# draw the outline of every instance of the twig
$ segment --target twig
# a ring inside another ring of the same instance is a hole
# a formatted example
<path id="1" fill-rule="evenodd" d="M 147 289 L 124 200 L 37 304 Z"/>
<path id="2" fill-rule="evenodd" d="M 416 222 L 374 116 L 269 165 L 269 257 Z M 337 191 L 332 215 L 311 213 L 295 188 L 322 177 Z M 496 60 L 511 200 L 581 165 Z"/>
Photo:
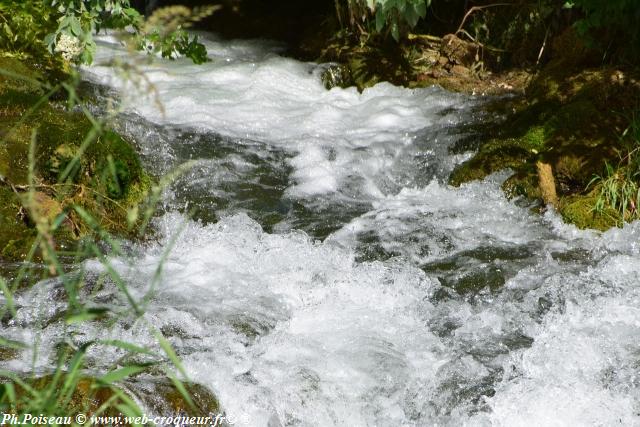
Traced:
<path id="1" fill-rule="evenodd" d="M 472 37 L 466 30 L 462 29 L 461 31 L 460 29 L 460 33 L 467 36 L 471 41 L 477 44 L 481 48 L 496 52 L 507 52 L 507 50 L 494 47 L 487 45 L 484 44 Z"/>
<path id="2" fill-rule="evenodd" d="M 474 6 L 470 8 L 464 16 L 460 25 L 458 29 L 454 34 L 458 34 L 463 28 L 467 18 L 474 12 L 488 8 L 500 6 L 511 6 L 514 4 L 510 3 L 494 3 L 496 4 L 492 4 L 481 6 Z"/>
<path id="3" fill-rule="evenodd" d="M 430 35 L 416 34 L 411 33 L 407 36 L 409 40 L 420 39 L 426 39 L 427 41 L 438 42 L 438 43 L 442 41 L 442 38 L 440 37 Z"/>
<path id="4" fill-rule="evenodd" d="M 549 33 L 549 28 L 547 28 L 544 39 L 537 58 L 536 65 L 537 66 L 538 66 L 542 57 L 544 50 L 545 49 Z"/>
<path id="5" fill-rule="evenodd" d="M 57 184 L 45 184 L 23 185 L 15 185 L 6 180 L 0 182 L 4 184 L 8 184 L 16 194 L 20 194 L 22 192 L 28 191 L 33 188 L 34 189 L 48 189 L 56 192 L 56 187 L 74 187 L 78 188 L 82 192 L 86 190 L 112 203 L 125 212 L 128 210 L 121 204 L 115 200 L 100 192 L 85 186 L 81 184 L 65 183 Z"/>

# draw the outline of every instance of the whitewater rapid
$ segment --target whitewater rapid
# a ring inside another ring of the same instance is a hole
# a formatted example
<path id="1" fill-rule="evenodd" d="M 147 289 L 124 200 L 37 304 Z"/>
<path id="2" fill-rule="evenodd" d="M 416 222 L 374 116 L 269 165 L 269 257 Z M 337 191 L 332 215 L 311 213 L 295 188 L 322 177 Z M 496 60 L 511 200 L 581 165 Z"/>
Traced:
<path id="1" fill-rule="evenodd" d="M 165 214 L 156 220 L 157 240 L 131 246 L 131 256 L 112 260 L 138 299 L 154 286 L 144 319 L 158 328 L 175 347 L 191 379 L 214 391 L 225 411 L 247 426 L 420 426 L 443 425 L 498 426 L 640 426 L 640 223 L 598 234 L 563 224 L 553 211 L 540 216 L 521 201 L 508 201 L 500 188 L 509 171 L 455 188 L 445 184 L 448 173 L 470 153 L 454 154 L 457 143 L 474 135 L 472 125 L 488 119 L 481 111 L 483 99 L 450 93 L 438 87 L 410 90 L 382 83 L 359 94 L 355 89 L 324 89 L 320 80 L 322 66 L 283 58 L 277 45 L 259 41 L 221 41 L 212 36 L 205 39 L 212 61 L 199 67 L 183 59 L 136 63 L 163 108 L 125 82 L 109 62 L 116 58 L 133 61 L 113 36 L 101 38 L 95 65 L 84 70 L 85 79 L 117 91 L 123 111 L 115 125 L 136 142 L 148 167 L 161 174 L 189 159 L 198 162 L 165 193 Z M 54 281 L 20 296 L 19 320 L 8 333 L 15 338 L 30 337 L 37 318 L 53 319 L 57 310 L 33 303 L 61 286 Z M 105 332 L 99 325 L 74 330 L 73 339 L 79 344 L 100 334 L 154 347 L 157 340 L 142 327 L 121 322 Z M 44 326 L 42 342 L 54 342 L 64 333 L 58 320 Z M 116 306 L 126 303 L 113 287 L 98 296 Z M 117 352 L 90 355 L 96 367 L 117 359 Z M 102 267 L 90 261 L 86 270 L 98 273 Z M 164 267 L 158 282 L 154 278 L 161 259 Z"/>

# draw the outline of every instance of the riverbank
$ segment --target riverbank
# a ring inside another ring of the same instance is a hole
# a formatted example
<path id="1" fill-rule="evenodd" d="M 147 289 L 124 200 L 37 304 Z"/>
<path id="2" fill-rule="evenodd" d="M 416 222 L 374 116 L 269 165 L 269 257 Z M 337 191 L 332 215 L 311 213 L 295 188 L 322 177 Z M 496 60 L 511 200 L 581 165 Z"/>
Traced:
<path id="1" fill-rule="evenodd" d="M 35 242 L 39 242 L 34 259 L 45 259 L 47 251 L 58 250 L 71 254 L 81 239 L 106 232 L 129 236 L 133 229 L 127 213 L 141 202 L 151 185 L 151 178 L 144 170 L 132 145 L 100 122 L 81 112 L 78 107 L 69 110 L 65 97 L 65 89 L 51 81 L 44 70 L 38 70 L 36 66 L 8 57 L 0 57 L 0 67 L 4 72 L 0 79 L 0 132 L 3 142 L 0 148 L 0 252 L 0 259 L 6 262 L 22 261 L 29 258 Z"/>
<path id="2" fill-rule="evenodd" d="M 457 154 L 470 149 L 478 151 L 473 157 L 455 169 L 448 182 L 455 186 L 484 177 L 503 169 L 511 169 L 515 174 L 504 183 L 503 189 L 508 197 L 524 197 L 542 207 L 553 205 L 565 221 L 581 228 L 604 230 L 624 223 L 620 213 L 606 203 L 596 210 L 602 191 L 602 183 L 594 182 L 594 177 L 603 176 L 607 165 L 616 166 L 625 155 L 624 147 L 637 142 L 624 143 L 622 136 L 630 125 L 640 103 L 640 72 L 633 66 L 602 65 L 596 50 L 587 47 L 570 27 L 550 45 L 550 60 L 543 66 L 492 71 L 480 58 L 487 53 L 480 44 L 464 41 L 452 34 L 442 37 L 412 36 L 403 44 L 395 46 L 397 53 L 389 57 L 391 51 L 369 46 L 350 47 L 331 45 L 322 51 L 319 61 L 332 61 L 339 64 L 325 72 L 325 86 L 356 86 L 361 90 L 384 80 L 411 88 L 438 85 L 452 91 L 475 95 L 499 96 L 486 105 L 489 110 L 504 117 L 497 126 L 489 124 L 478 141 L 453 149 Z"/>
<path id="3" fill-rule="evenodd" d="M 478 151 L 473 158 L 458 167 L 451 176 L 450 183 L 456 185 L 486 176 L 501 169 L 510 168 L 515 174 L 502 185 L 508 197 L 523 196 L 542 205 L 553 205 L 566 222 L 574 224 L 580 228 L 606 229 L 623 224 L 623 217 L 611 206 L 605 205 L 600 209 L 595 209 L 602 192 L 602 181 L 595 177 L 604 176 L 607 164 L 615 169 L 636 143 L 632 135 L 624 136 L 632 123 L 640 101 L 640 72 L 632 67 L 605 65 L 595 66 L 592 52 L 570 31 L 553 46 L 553 59 L 533 75 L 530 82 L 524 87 L 524 95 L 508 105 L 512 112 L 500 126 L 492 131 L 489 138 L 477 145 Z"/>
<path id="4" fill-rule="evenodd" d="M 486 13 L 475 10 L 494 33 L 486 39 L 502 43 L 498 48 L 475 41 L 464 28 L 464 19 L 453 14 L 439 25 L 433 15 L 427 18 L 435 35 L 410 33 L 399 41 L 366 31 L 366 26 L 354 29 L 332 17 L 335 11 L 326 9 L 323 20 L 303 20 L 305 29 L 282 34 L 284 15 L 275 14 L 262 25 L 264 32 L 289 43 L 288 55 L 298 59 L 334 64 L 322 76 L 325 88 L 355 86 L 361 91 L 383 81 L 413 89 L 437 85 L 451 91 L 482 96 L 497 96 L 496 101 L 487 103 L 488 109 L 505 119 L 497 125 L 488 124 L 476 142 L 456 148 L 457 152 L 476 150 L 476 154 L 453 172 L 449 182 L 455 187 L 508 167 L 515 173 L 503 186 L 507 197 L 523 197 L 542 208 L 553 205 L 565 221 L 581 228 L 604 230 L 637 218 L 635 203 L 620 207 L 615 195 L 607 198 L 602 185 L 637 141 L 620 141 L 640 105 L 638 85 L 638 65 L 628 60 L 629 40 L 622 40 L 607 47 L 576 31 L 574 23 L 580 17 L 565 9 L 552 13 L 541 7 L 528 17 L 509 7 L 493 9 Z M 254 14 L 247 8 L 239 13 L 228 12 L 210 25 L 231 37 L 242 37 L 242 18 Z M 510 23 L 515 17 L 530 26 L 521 34 L 512 33 Z"/>

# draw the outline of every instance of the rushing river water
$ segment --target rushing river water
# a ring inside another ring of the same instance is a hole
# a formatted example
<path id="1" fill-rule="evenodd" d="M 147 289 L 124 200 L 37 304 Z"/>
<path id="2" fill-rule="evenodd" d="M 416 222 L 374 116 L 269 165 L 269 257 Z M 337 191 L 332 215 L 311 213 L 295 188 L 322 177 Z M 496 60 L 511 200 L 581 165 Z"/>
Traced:
<path id="1" fill-rule="evenodd" d="M 182 59 L 139 66 L 155 89 L 152 97 L 141 95 L 103 62 L 127 55 L 112 38 L 102 38 L 95 66 L 84 70 L 88 81 L 116 89 L 126 110 L 117 123 L 121 131 L 135 140 L 149 169 L 159 175 L 190 159 L 198 162 L 164 193 L 164 215 L 157 220 L 158 240 L 131 248 L 132 258 L 113 261 L 137 297 L 145 294 L 162 259 L 164 269 L 145 316 L 172 342 L 192 379 L 214 391 L 226 412 L 240 419 L 240 425 L 264 426 L 595 425 L 640 425 L 640 223 L 603 233 L 575 230 L 550 212 L 540 216 L 520 202 L 506 200 L 499 187 L 507 172 L 455 188 L 446 185 L 447 174 L 470 154 L 455 150 L 474 137 L 475 126 L 491 118 L 482 113 L 483 99 L 454 94 L 435 87 L 413 90 L 380 84 L 359 94 L 354 88 L 325 90 L 319 78 L 324 67 L 282 58 L 277 45 L 256 41 L 207 42 L 212 62 L 197 67 Z M 44 285 L 20 296 L 19 321 L 10 328 L 13 336 L 28 340 L 37 317 L 52 317 L 56 309 L 35 304 L 53 291 Z M 153 346 L 155 340 L 144 327 L 120 322 L 107 331 L 99 324 L 74 331 L 76 340 L 107 336 Z M 46 321 L 40 342 L 54 342 L 64 333 L 59 321 Z M 96 366 L 117 359 L 115 353 L 91 354 Z M 117 301 L 112 290 L 101 296 L 103 301 Z M 100 268 L 89 261 L 88 270 Z"/>

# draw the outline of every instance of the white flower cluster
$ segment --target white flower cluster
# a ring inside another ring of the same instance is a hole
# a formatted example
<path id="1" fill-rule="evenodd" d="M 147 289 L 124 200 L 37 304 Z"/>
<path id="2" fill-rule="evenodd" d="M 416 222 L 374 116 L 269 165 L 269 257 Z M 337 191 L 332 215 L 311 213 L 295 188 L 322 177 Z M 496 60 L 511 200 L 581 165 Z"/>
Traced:
<path id="1" fill-rule="evenodd" d="M 82 53 L 82 49 L 81 44 L 79 39 L 73 36 L 66 34 L 62 34 L 56 44 L 55 48 L 55 52 L 61 53 L 62 57 L 67 61 L 71 61 Z"/>

